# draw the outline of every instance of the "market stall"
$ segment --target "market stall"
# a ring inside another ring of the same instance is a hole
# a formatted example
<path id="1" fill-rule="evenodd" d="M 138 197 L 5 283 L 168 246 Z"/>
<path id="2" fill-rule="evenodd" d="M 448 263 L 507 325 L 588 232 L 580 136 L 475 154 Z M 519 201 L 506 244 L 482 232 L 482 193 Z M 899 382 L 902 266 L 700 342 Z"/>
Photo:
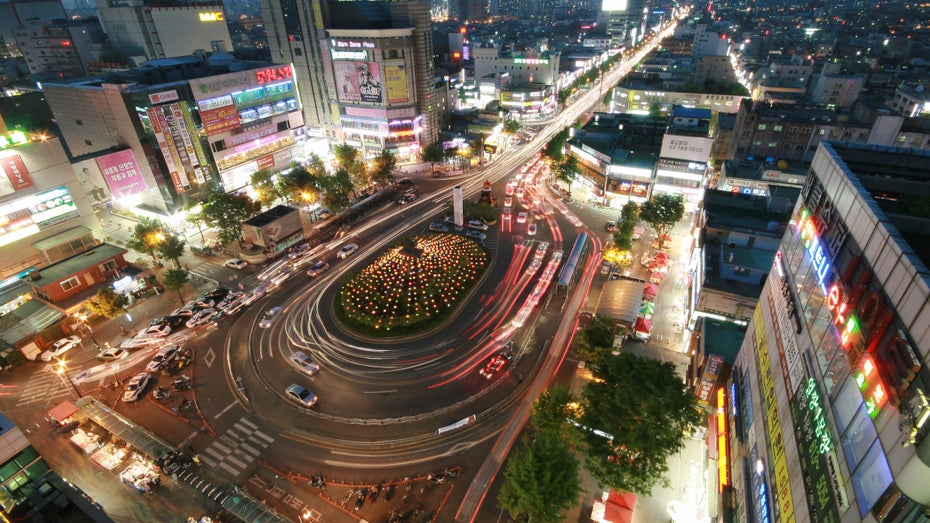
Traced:
<path id="1" fill-rule="evenodd" d="M 651 328 L 652 324 L 651 320 L 640 317 L 636 319 L 634 327 L 634 335 L 637 339 L 644 340 L 644 341 L 649 339 L 651 334 Z"/>
<path id="2" fill-rule="evenodd" d="M 88 430 L 77 428 L 74 432 L 70 439 L 71 443 L 86 454 L 92 454 L 100 449 L 101 445 L 100 441 L 101 439 L 100 435 Z"/>
<path id="3" fill-rule="evenodd" d="M 153 464 L 134 452 L 129 465 L 120 473 L 120 478 L 123 483 L 142 493 L 148 493 L 154 487 L 160 484 L 159 473 Z"/>
<path id="4" fill-rule="evenodd" d="M 127 449 L 112 442 L 108 442 L 93 454 L 91 456 L 91 460 L 106 469 L 111 471 L 120 465 L 127 454 Z"/>
<path id="5" fill-rule="evenodd" d="M 71 419 L 79 410 L 77 406 L 70 401 L 64 401 L 52 409 L 48 411 L 49 422 L 58 426 L 62 426 L 71 421 Z"/>

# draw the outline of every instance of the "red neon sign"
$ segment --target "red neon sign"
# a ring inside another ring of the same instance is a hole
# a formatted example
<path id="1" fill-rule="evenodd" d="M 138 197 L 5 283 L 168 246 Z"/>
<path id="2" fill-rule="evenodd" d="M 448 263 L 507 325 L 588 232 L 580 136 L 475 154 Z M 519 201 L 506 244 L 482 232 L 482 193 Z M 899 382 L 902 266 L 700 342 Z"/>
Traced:
<path id="1" fill-rule="evenodd" d="M 728 468 L 727 445 L 727 430 L 725 410 L 725 392 L 723 386 L 717 390 L 717 396 L 716 419 L 717 424 L 718 466 L 718 490 L 722 492 L 724 486 L 728 485 Z"/>

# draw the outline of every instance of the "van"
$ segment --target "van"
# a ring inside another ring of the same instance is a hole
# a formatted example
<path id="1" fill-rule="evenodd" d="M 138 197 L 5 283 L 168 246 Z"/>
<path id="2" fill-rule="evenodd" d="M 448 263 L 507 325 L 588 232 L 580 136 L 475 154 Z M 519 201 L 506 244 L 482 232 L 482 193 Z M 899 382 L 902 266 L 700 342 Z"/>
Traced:
<path id="1" fill-rule="evenodd" d="M 213 253 L 212 249 L 209 247 L 201 245 L 192 245 L 190 248 L 193 253 L 197 255 L 204 256 L 211 256 Z"/>

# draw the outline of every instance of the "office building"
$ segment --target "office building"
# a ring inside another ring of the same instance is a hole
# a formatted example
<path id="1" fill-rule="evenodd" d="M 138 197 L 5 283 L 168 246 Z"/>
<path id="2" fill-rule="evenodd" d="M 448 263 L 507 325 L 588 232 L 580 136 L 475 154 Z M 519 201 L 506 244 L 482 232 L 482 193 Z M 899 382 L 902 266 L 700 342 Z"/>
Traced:
<path id="1" fill-rule="evenodd" d="M 96 0 L 100 22 L 109 38 L 110 44 L 136 65 L 149 60 L 188 55 L 198 50 L 209 52 L 234 50 L 226 22 L 222 2 L 209 1 L 185 3 L 163 2 L 144 0 Z"/>
<path id="2" fill-rule="evenodd" d="M 821 142 L 744 338 L 730 381 L 718 389 L 716 434 L 709 440 L 718 442 L 718 482 L 723 507 L 735 521 L 763 521 L 908 522 L 925 520 L 930 498 L 930 423 L 930 373 L 926 370 L 930 345 L 930 237 L 930 219 L 922 202 L 930 192 L 930 157 L 925 152 L 858 144 Z"/>

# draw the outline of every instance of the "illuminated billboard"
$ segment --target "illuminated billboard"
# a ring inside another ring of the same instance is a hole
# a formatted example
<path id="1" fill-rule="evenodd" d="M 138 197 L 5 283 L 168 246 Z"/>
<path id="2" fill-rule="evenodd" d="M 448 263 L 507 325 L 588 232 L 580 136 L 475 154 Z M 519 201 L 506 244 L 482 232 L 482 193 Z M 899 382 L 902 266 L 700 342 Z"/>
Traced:
<path id="1" fill-rule="evenodd" d="M 627 11 L 628 7 L 628 3 L 627 0 L 603 0 L 601 11 Z"/>
<path id="2" fill-rule="evenodd" d="M 388 102 L 392 104 L 397 103 L 408 103 L 410 100 L 407 82 L 406 66 L 403 64 L 385 65 L 385 79 L 387 91 Z"/>
<path id="3" fill-rule="evenodd" d="M 67 188 L 60 187 L 51 190 L 23 197 L 16 200 L 0 206 L 0 246 L 6 245 L 73 218 L 80 216 Z"/>
<path id="4" fill-rule="evenodd" d="M 383 103 L 382 87 L 379 64 L 373 62 L 343 61 L 334 63 L 334 68 L 338 98 L 343 103 L 374 103 L 379 104 Z"/>
<path id="5" fill-rule="evenodd" d="M 99 157 L 96 161 L 102 175 L 113 196 L 117 199 L 139 193 L 148 188 L 131 149 L 127 149 L 119 152 Z M 93 195 L 97 200 L 97 194 Z"/>
<path id="6" fill-rule="evenodd" d="M 713 142 L 712 138 L 690 136 L 674 135 L 666 134 L 663 138 L 660 157 L 684 160 L 695 162 L 707 162 L 711 153 Z"/>
<path id="7" fill-rule="evenodd" d="M 5 173 L 5 177 L 0 177 L 0 196 L 11 194 L 22 189 L 33 187 L 33 183 L 29 174 L 20 155 L 16 154 L 11 155 L 0 159 L 0 163 Z"/>

